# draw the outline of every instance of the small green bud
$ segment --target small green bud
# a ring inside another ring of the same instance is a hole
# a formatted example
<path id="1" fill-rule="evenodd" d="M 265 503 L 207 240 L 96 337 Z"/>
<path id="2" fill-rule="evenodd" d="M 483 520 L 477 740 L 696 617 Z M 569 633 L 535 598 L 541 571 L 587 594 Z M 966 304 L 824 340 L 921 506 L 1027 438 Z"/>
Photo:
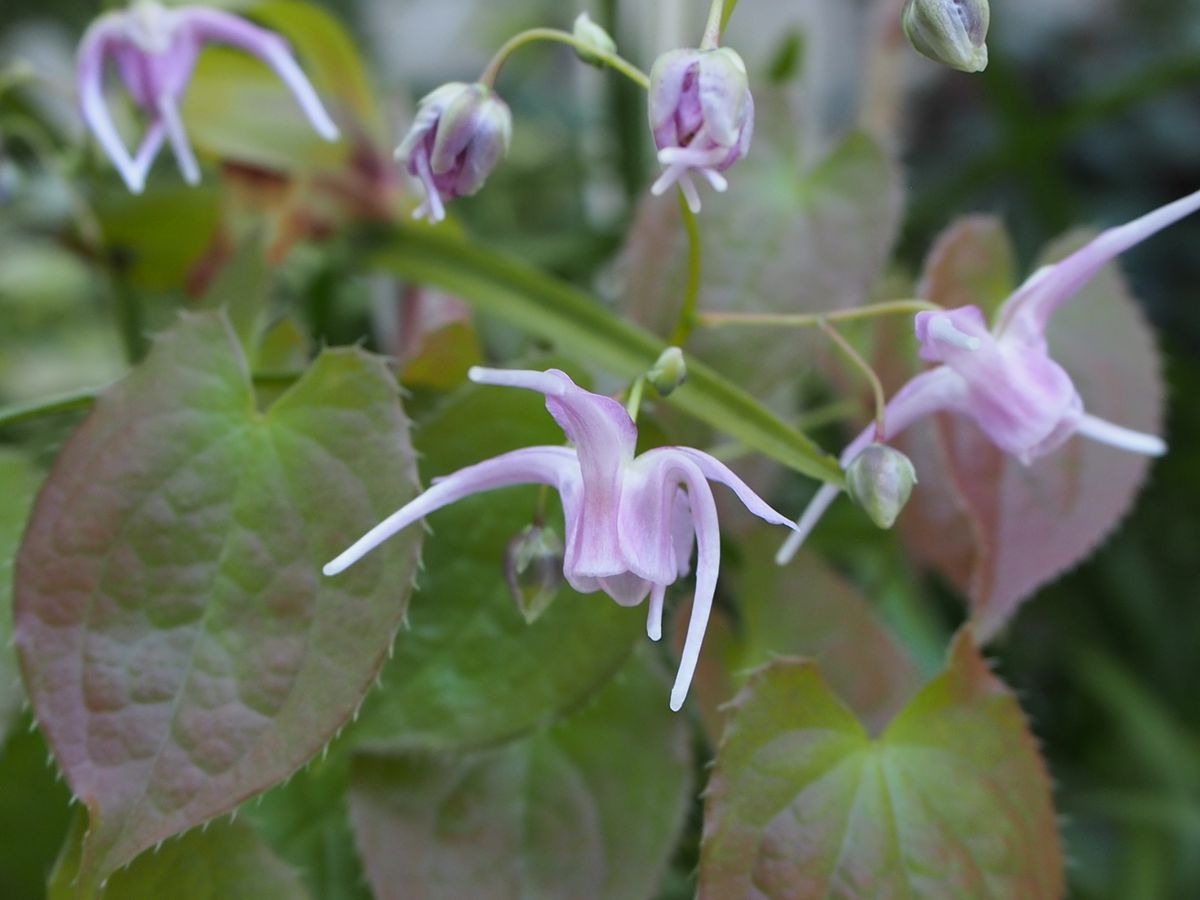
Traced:
<path id="1" fill-rule="evenodd" d="M 966 72 L 979 72 L 986 68 L 988 60 L 986 41 L 990 18 L 989 0 L 907 0 L 902 15 L 902 25 L 910 43 L 922 55 L 955 69 Z"/>
<path id="2" fill-rule="evenodd" d="M 909 500 L 913 486 L 917 481 L 915 470 L 910 460 L 902 453 L 886 445 L 876 443 L 868 446 L 854 459 L 846 470 L 846 484 L 849 495 L 868 515 L 877 526 L 889 530 Z"/>
<path id="3" fill-rule="evenodd" d="M 604 55 L 614 55 L 617 50 L 616 42 L 606 30 L 591 20 L 587 13 L 583 12 L 574 20 L 573 37 L 586 47 L 575 48 L 581 60 L 590 65 L 601 67 L 605 65 Z"/>
<path id="4" fill-rule="evenodd" d="M 564 544 L 554 529 L 535 523 L 522 530 L 509 541 L 505 554 L 505 576 L 511 594 L 526 622 L 531 624 L 541 616 L 554 600 L 563 581 Z"/>
<path id="5" fill-rule="evenodd" d="M 678 347 L 668 347 L 660 356 L 652 368 L 647 372 L 646 379 L 657 391 L 659 395 L 665 397 L 669 395 L 686 381 L 687 375 L 686 363 L 682 350 Z"/>

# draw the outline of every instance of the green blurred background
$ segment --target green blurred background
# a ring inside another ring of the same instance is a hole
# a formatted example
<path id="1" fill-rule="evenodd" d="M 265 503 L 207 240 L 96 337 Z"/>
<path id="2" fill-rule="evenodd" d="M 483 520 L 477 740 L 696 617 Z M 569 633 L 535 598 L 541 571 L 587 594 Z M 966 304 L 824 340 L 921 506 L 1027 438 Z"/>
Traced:
<path id="1" fill-rule="evenodd" d="M 910 62 L 890 95 L 868 75 L 877 42 L 876 5 L 848 0 L 741 0 L 729 43 L 744 49 L 753 70 L 793 86 L 803 99 L 804 130 L 818 141 L 864 119 L 874 121 L 900 162 L 908 195 L 896 266 L 914 273 L 935 234 L 961 212 L 991 211 L 1005 218 L 1027 266 L 1039 246 L 1074 224 L 1114 224 L 1200 187 L 1200 4 L 1191 0 L 997 0 L 992 12 L 991 63 L 985 74 L 969 77 Z M 1127 255 L 1121 264 L 1156 328 L 1167 362 L 1170 455 L 1158 465 L 1132 516 L 1092 559 L 1029 602 L 994 649 L 1002 676 L 1016 689 L 1049 758 L 1070 861 L 1071 896 L 1085 898 L 1200 898 L 1200 422 L 1200 219 L 1194 217 Z M 73 42 L 99 7 L 76 0 L 6 0 L 0 15 L 0 61 L 23 58 L 57 85 L 34 100 L 0 94 L 0 342 L 0 402 L 10 403 L 104 382 L 124 370 L 115 259 L 90 259 L 64 238 L 78 199 L 30 135 L 48 122 L 57 148 L 73 141 L 68 82 Z M 637 92 L 553 54 L 531 52 L 514 60 L 504 89 L 520 124 L 512 158 L 483 195 L 460 206 L 471 230 L 564 276 L 602 285 L 651 167 Z M 532 0 L 341 0 L 326 3 L 355 35 L 368 58 L 390 129 L 397 131 L 416 97 L 439 82 L 469 76 L 508 33 L 533 24 L 567 25 L 584 5 Z M 57 811 L 65 791 L 44 768 L 39 737 L 21 734 L 0 754 L 0 881 L 19 898 L 57 847 L 66 818 Z M 357 338 L 370 305 L 370 284 L 340 267 L 336 248 L 289 260 L 287 277 L 306 301 L 316 338 L 336 341 Z M 585 7 L 613 28 L 626 55 L 646 66 L 656 50 L 684 40 L 703 15 L 702 2 L 596 1 Z M 163 229 L 186 243 L 189 220 L 208 215 L 203 194 L 178 193 L 192 205 L 163 211 Z M 71 421 L 68 417 L 10 434 L 49 458 Z M 956 599 L 942 591 L 935 610 L 948 632 L 962 616 Z M 147 313 L 147 327 L 175 306 L 169 287 Z M 155 171 L 165 180 L 175 176 L 165 159 Z"/>

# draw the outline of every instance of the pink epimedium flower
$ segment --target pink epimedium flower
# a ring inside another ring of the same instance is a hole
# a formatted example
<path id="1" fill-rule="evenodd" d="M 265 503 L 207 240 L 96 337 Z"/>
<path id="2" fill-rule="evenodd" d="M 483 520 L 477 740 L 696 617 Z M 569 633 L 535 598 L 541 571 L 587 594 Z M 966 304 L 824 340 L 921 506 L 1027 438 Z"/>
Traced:
<path id="1" fill-rule="evenodd" d="M 743 60 L 732 48 L 680 49 L 663 54 L 654 64 L 650 76 L 649 119 L 663 173 L 652 187 L 652 194 L 661 195 L 677 182 L 692 212 L 699 213 L 701 206 L 700 196 L 692 178 L 693 173 L 702 176 L 717 192 L 724 192 L 728 185 L 722 173 L 747 153 L 753 135 L 754 105 Z"/>
<path id="2" fill-rule="evenodd" d="M 1090 415 L 1067 372 L 1051 358 L 1044 331 L 1053 312 L 1072 297 L 1109 261 L 1162 229 L 1200 209 L 1200 191 L 1129 223 L 1103 232 L 1084 247 L 1060 261 L 1037 271 L 1003 303 L 991 328 L 978 306 L 918 313 L 915 323 L 921 358 L 938 365 L 912 378 L 887 404 L 884 434 L 877 434 L 874 425 L 863 431 L 843 452 L 840 461 L 844 469 L 872 442 L 889 440 L 923 417 L 943 411 L 969 417 L 995 446 L 1026 465 L 1055 451 L 1076 434 L 1136 454 L 1159 456 L 1166 452 L 1166 443 L 1157 436 L 1136 432 Z M 776 557 L 780 565 L 788 562 L 838 494 L 838 488 L 826 484 L 817 493 Z"/>
<path id="3" fill-rule="evenodd" d="M 169 142 L 181 172 L 188 184 L 197 184 L 201 174 L 179 114 L 179 104 L 204 43 L 215 42 L 234 46 L 265 61 L 288 87 L 318 134 L 327 141 L 337 140 L 338 131 L 307 78 L 292 57 L 285 39 L 226 11 L 199 6 L 165 7 L 152 0 L 139 0 L 126 10 L 103 14 L 87 29 L 78 51 L 77 86 L 82 116 L 131 191 L 140 193 L 153 160 L 165 141 Z M 135 103 L 146 113 L 149 121 L 135 154 L 131 155 L 116 130 L 103 96 L 104 69 L 111 59 Z"/>
<path id="4" fill-rule="evenodd" d="M 388 538 L 436 510 L 472 494 L 517 484 L 543 484 L 555 488 L 561 496 L 566 527 L 564 577 L 575 590 L 585 593 L 604 591 L 621 606 L 636 606 L 649 596 L 647 630 L 652 641 L 661 639 L 665 588 L 688 573 L 693 543 L 698 547 L 695 594 L 682 656 L 670 702 L 672 710 L 680 710 L 694 674 L 715 591 L 721 553 L 716 506 L 709 480 L 729 486 L 750 512 L 770 523 L 791 527 L 791 523 L 759 497 L 725 465 L 704 452 L 684 447 L 660 447 L 635 457 L 636 426 L 618 401 L 581 389 L 564 373 L 554 369 L 543 372 L 472 368 L 469 376 L 475 383 L 530 389 L 545 394 L 547 408 L 573 445 L 531 447 L 507 453 L 436 480 L 428 490 L 379 524 L 324 568 L 325 575 L 337 575 Z"/>
<path id="5" fill-rule="evenodd" d="M 441 86 L 422 99 L 414 123 L 395 154 L 410 175 L 421 183 L 426 196 L 413 215 L 435 224 L 445 218 L 444 204 L 453 199 L 474 194 L 482 187 L 491 171 L 508 150 L 511 139 L 512 121 L 510 109 L 492 89 L 481 83 L 472 84 L 453 82 Z"/>

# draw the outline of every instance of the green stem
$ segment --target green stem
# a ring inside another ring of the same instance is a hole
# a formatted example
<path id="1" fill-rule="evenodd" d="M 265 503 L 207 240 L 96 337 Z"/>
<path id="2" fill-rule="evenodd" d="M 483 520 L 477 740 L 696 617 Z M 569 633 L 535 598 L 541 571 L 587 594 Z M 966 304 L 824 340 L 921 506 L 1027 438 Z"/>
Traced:
<path id="1" fill-rule="evenodd" d="M 711 50 L 719 47 L 721 35 L 728 18 L 725 0 L 712 0 L 705 29 L 700 46 L 701 50 Z M 732 13 L 732 8 L 736 0 L 729 3 L 729 12 Z"/>
<path id="2" fill-rule="evenodd" d="M 698 318 L 699 323 L 707 327 L 742 326 L 760 326 L 765 325 L 799 327 L 822 327 L 822 322 L 840 322 L 867 319 L 885 315 L 904 314 L 913 314 L 924 311 L 941 311 L 942 307 L 932 302 L 914 299 L 891 301 L 852 308 L 813 314 L 727 313 L 715 312 L 700 314 Z"/>
<path id="3" fill-rule="evenodd" d="M 479 78 L 479 82 L 489 87 L 493 87 L 501 69 L 509 57 L 519 48 L 538 41 L 550 41 L 568 45 L 580 52 L 599 59 L 605 64 L 645 89 L 649 89 L 649 77 L 637 67 L 616 54 L 607 53 L 583 42 L 570 33 L 558 29 L 542 28 L 535 28 L 520 33 L 509 39 L 496 53 Z"/>
<path id="4" fill-rule="evenodd" d="M 143 358 L 149 346 L 144 329 L 141 301 L 137 293 L 118 276 L 111 277 L 111 287 L 115 308 L 117 326 L 125 352 L 127 362 L 134 365 Z"/>
<path id="5" fill-rule="evenodd" d="M 885 433 L 886 398 L 882 383 L 872 367 L 836 329 L 823 318 L 818 324 L 822 331 L 832 340 L 842 353 L 867 379 L 872 389 L 875 406 L 875 423 L 877 436 L 881 438 Z"/>
<path id="6" fill-rule="evenodd" d="M 721 31 L 723 32 L 727 26 L 737 4 L 738 0 L 728 0 L 725 6 L 721 21 Z"/>
<path id="7" fill-rule="evenodd" d="M 626 406 L 627 411 L 631 419 L 636 423 L 637 421 L 645 385 L 645 377 L 638 377 L 632 384 Z"/>
<path id="8" fill-rule="evenodd" d="M 699 320 L 697 312 L 698 300 L 701 281 L 701 268 L 702 264 L 699 228 L 695 214 L 691 210 L 683 194 L 679 191 L 678 198 L 688 242 L 687 277 L 685 288 L 684 302 L 675 327 L 670 338 L 670 344 L 682 348 Z"/>

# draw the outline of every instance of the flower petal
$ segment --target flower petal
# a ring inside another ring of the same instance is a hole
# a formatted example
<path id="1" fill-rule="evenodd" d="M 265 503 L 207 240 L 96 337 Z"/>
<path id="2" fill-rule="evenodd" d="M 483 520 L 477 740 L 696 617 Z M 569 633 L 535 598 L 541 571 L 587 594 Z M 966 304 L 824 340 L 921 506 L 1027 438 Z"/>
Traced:
<path id="1" fill-rule="evenodd" d="M 466 468 L 438 480 L 427 490 L 376 526 L 322 569 L 325 575 L 336 575 L 357 561 L 388 538 L 427 515 L 468 495 L 516 484 L 546 484 L 563 491 L 579 475 L 575 453 L 563 447 L 532 447 L 511 452 Z"/>
<path id="2" fill-rule="evenodd" d="M 675 682 L 671 690 L 670 709 L 677 711 L 682 707 L 695 672 L 715 593 L 720 563 L 720 548 L 719 525 L 716 506 L 711 490 L 699 468 L 687 461 L 681 468 L 686 474 L 688 494 L 698 547 L 694 598 L 690 618 Z"/>
<path id="3" fill-rule="evenodd" d="M 1039 340 L 1053 311 L 1077 293 L 1106 263 L 1165 228 L 1200 210 L 1200 190 L 1124 225 L 1105 230 L 1084 247 L 1057 263 L 1035 273 L 1013 294 L 1000 311 L 996 330 L 997 336 L 1009 334 L 1018 339 Z"/>
<path id="4" fill-rule="evenodd" d="M 707 479 L 722 484 L 731 489 L 746 508 L 754 515 L 771 524 L 794 527 L 791 519 L 778 512 L 765 501 L 735 473 L 725 464 L 708 454 L 692 448 L 677 447 L 669 449 L 682 454 L 696 464 Z"/>
<path id="5" fill-rule="evenodd" d="M 253 24 L 238 16 L 221 10 L 199 6 L 187 6 L 179 10 L 181 25 L 190 29 L 199 39 L 216 41 L 234 46 L 261 59 L 269 65 L 288 88 L 319 135 L 329 142 L 339 138 L 339 131 L 321 102 L 311 83 L 294 59 L 286 41 L 278 34 Z"/>
<path id="6" fill-rule="evenodd" d="M 76 82 L 82 117 L 132 193 L 142 193 L 144 182 L 135 163 L 116 130 L 104 98 L 103 86 L 104 66 L 109 54 L 124 40 L 120 15 L 112 13 L 100 16 L 86 31 L 81 41 L 77 57 Z"/>
<path id="7" fill-rule="evenodd" d="M 1088 414 L 1083 414 L 1077 425 L 1078 433 L 1092 440 L 1130 452 L 1143 455 L 1156 457 L 1165 455 L 1167 451 L 1167 444 L 1159 437 L 1125 428 Z"/>

